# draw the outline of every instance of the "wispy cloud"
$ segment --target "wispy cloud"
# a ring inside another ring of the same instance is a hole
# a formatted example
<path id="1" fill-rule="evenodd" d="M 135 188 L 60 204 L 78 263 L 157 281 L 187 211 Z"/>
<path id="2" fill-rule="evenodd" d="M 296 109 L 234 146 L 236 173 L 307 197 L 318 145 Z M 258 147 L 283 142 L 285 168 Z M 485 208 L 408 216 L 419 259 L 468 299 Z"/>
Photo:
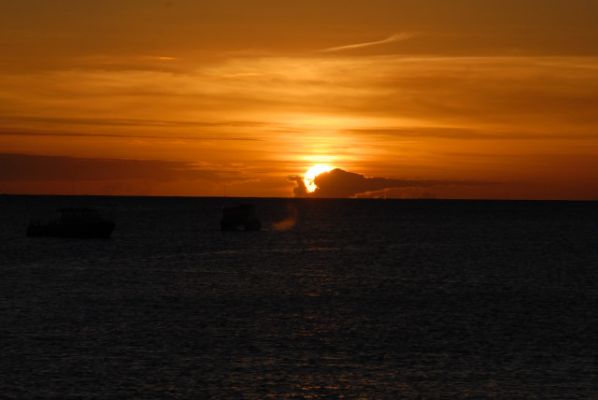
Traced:
<path id="1" fill-rule="evenodd" d="M 138 134 L 125 133 L 121 134 L 115 133 L 87 133 L 79 132 L 57 131 L 24 130 L 20 129 L 8 129 L 0 127 L 0 137 L 5 136 L 20 136 L 43 137 L 68 137 L 91 138 L 134 139 L 142 139 L 168 141 L 176 140 L 181 141 L 230 141 L 253 142 L 261 142 L 265 140 L 252 137 L 239 137 L 235 136 L 231 137 L 204 136 L 198 135 L 191 136 L 171 135 L 166 134 L 160 135 Z"/>
<path id="2" fill-rule="evenodd" d="M 348 133 L 380 138 L 388 140 L 397 139 L 420 139 L 424 140 L 429 139 L 466 140 L 490 140 L 494 141 L 499 140 L 511 141 L 530 140 L 591 140 L 598 139 L 598 135 L 594 132 L 578 132 L 558 131 L 545 130 L 539 133 L 511 130 L 499 130 L 493 129 L 484 131 L 480 130 L 444 127 L 389 127 L 387 128 L 365 128 L 344 130 Z"/>
<path id="3" fill-rule="evenodd" d="M 321 52 L 335 52 L 351 50 L 370 47 L 407 40 L 412 38 L 416 36 L 416 33 L 410 33 L 407 32 L 403 33 L 394 34 L 382 40 L 352 44 L 334 47 L 328 48 L 321 50 Z"/>

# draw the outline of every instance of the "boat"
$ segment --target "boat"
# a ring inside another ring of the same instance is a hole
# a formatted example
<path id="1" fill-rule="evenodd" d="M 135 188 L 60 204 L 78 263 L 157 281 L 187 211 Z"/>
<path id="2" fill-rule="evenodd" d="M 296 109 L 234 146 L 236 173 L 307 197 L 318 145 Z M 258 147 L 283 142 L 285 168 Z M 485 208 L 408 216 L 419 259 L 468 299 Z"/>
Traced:
<path id="1" fill-rule="evenodd" d="M 92 239 L 93 238 L 109 238 L 115 227 L 115 223 L 103 217 L 95 210 L 87 208 L 64 208 L 58 210 L 58 217 L 49 221 L 36 220 L 32 220 L 27 229 L 27 236 L 32 237 L 51 237 Z"/>
<path id="2" fill-rule="evenodd" d="M 261 230 L 261 223 L 255 213 L 255 206 L 248 204 L 245 204 L 237 206 L 224 208 L 222 212 L 222 218 L 220 223 L 222 231 L 257 231 Z"/>

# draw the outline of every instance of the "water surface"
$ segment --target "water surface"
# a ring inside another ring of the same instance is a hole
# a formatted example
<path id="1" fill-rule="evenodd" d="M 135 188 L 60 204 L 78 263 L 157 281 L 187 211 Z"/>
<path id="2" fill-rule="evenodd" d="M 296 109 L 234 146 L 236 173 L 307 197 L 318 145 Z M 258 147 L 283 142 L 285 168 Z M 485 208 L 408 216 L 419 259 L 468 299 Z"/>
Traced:
<path id="1" fill-rule="evenodd" d="M 0 197 L 0 344 L 0 392 L 4 398 L 200 398 L 291 399 L 310 398 L 435 399 L 478 398 L 539 399 L 598 398 L 598 204 L 566 202 L 482 202 L 253 199 L 266 229 L 258 233 L 221 233 L 218 224 L 222 206 L 245 202 L 237 199 L 200 199 L 33 197 Z M 116 221 L 118 227 L 110 240 L 31 239 L 24 236 L 29 219 L 64 206 L 92 206 Z"/>

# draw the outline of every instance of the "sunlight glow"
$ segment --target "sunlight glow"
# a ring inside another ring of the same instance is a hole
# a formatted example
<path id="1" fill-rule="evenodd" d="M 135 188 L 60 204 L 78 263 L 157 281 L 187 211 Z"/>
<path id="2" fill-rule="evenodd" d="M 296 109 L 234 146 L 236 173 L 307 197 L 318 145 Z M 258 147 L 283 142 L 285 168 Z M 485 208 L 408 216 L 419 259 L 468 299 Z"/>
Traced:
<path id="1" fill-rule="evenodd" d="M 312 167 L 304 173 L 304 181 L 306 188 L 309 193 L 314 192 L 317 188 L 315 181 L 316 177 L 321 174 L 327 172 L 332 171 L 333 167 L 323 164 L 319 164 Z"/>

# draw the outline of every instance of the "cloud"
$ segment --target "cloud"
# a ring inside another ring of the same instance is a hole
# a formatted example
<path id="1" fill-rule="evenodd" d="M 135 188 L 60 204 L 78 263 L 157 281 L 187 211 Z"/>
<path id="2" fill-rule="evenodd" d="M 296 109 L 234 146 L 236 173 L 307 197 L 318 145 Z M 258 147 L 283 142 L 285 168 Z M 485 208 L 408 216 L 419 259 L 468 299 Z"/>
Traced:
<path id="1" fill-rule="evenodd" d="M 309 194 L 308 193 L 306 186 L 302 177 L 298 176 L 290 176 L 288 179 L 296 184 L 296 186 L 294 189 L 294 195 L 297 197 L 305 197 Z"/>
<path id="2" fill-rule="evenodd" d="M 382 190 L 388 188 L 423 186 L 430 186 L 432 182 L 426 181 L 412 181 L 395 179 L 379 178 L 368 178 L 360 174 L 345 171 L 341 169 L 337 169 L 324 173 L 315 178 L 315 183 L 318 187 L 314 193 L 314 197 L 351 197 L 359 193 Z"/>
<path id="3" fill-rule="evenodd" d="M 336 52 L 370 47 L 375 46 L 407 40 L 417 35 L 414 33 L 397 33 L 399 34 L 394 34 L 382 40 L 352 44 L 335 47 L 327 48 L 320 51 L 322 52 Z"/>
<path id="4" fill-rule="evenodd" d="M 200 121 L 184 120 L 167 120 L 145 119 L 123 118 L 88 118 L 66 117 L 51 117 L 0 115 L 0 124 L 12 124 L 33 123 L 47 125 L 65 125 L 102 126 L 137 127 L 141 126 L 146 127 L 187 127 L 196 128 L 237 127 L 258 128 L 267 125 L 265 122 L 245 120 Z"/>
<path id="5" fill-rule="evenodd" d="M 532 133 L 517 131 L 495 129 L 491 131 L 485 131 L 470 129 L 445 127 L 390 127 L 386 128 L 369 128 L 349 129 L 345 132 L 359 135 L 389 139 L 431 139 L 464 140 L 490 140 L 494 141 L 498 140 L 509 141 L 532 140 L 538 140 L 542 141 L 549 140 L 578 140 L 595 139 L 598 137 L 595 132 L 558 132 L 546 131 L 538 133 Z"/>
<path id="6" fill-rule="evenodd" d="M 16 154 L 0 154 L 0 182 L 33 182 L 56 181 L 69 181 L 73 182 L 86 181 L 108 182 L 133 180 L 142 181 L 152 181 L 199 180 L 218 181 L 233 178 L 234 172 L 219 171 L 215 169 L 202 169 L 195 167 L 192 163 L 173 161 L 114 159 L 66 157 L 64 156 L 47 156 Z"/>
<path id="7" fill-rule="evenodd" d="M 166 141 L 180 140 L 181 141 L 199 141 L 197 142 L 220 141 L 259 142 L 264 140 L 259 138 L 249 137 L 225 137 L 190 135 L 185 136 L 179 135 L 173 136 L 159 135 L 137 134 L 100 133 L 88 133 L 60 131 L 30 130 L 4 128 L 0 128 L 0 137 L 5 136 L 58 137 L 85 138 L 95 138 L 124 139 L 128 140 L 135 139 L 140 139 Z"/>
<path id="8" fill-rule="evenodd" d="M 461 181 L 435 180 L 413 180 L 380 178 L 380 177 L 369 178 L 363 175 L 343 170 L 338 168 L 329 172 L 320 174 L 315 180 L 317 188 L 313 193 L 308 193 L 301 177 L 296 176 L 288 178 L 297 184 L 294 190 L 294 194 L 299 197 L 338 198 L 354 197 L 357 195 L 369 192 L 378 192 L 386 189 L 407 188 L 423 188 L 439 186 L 456 185 L 476 186 L 482 184 L 490 184 L 485 182 Z"/>

